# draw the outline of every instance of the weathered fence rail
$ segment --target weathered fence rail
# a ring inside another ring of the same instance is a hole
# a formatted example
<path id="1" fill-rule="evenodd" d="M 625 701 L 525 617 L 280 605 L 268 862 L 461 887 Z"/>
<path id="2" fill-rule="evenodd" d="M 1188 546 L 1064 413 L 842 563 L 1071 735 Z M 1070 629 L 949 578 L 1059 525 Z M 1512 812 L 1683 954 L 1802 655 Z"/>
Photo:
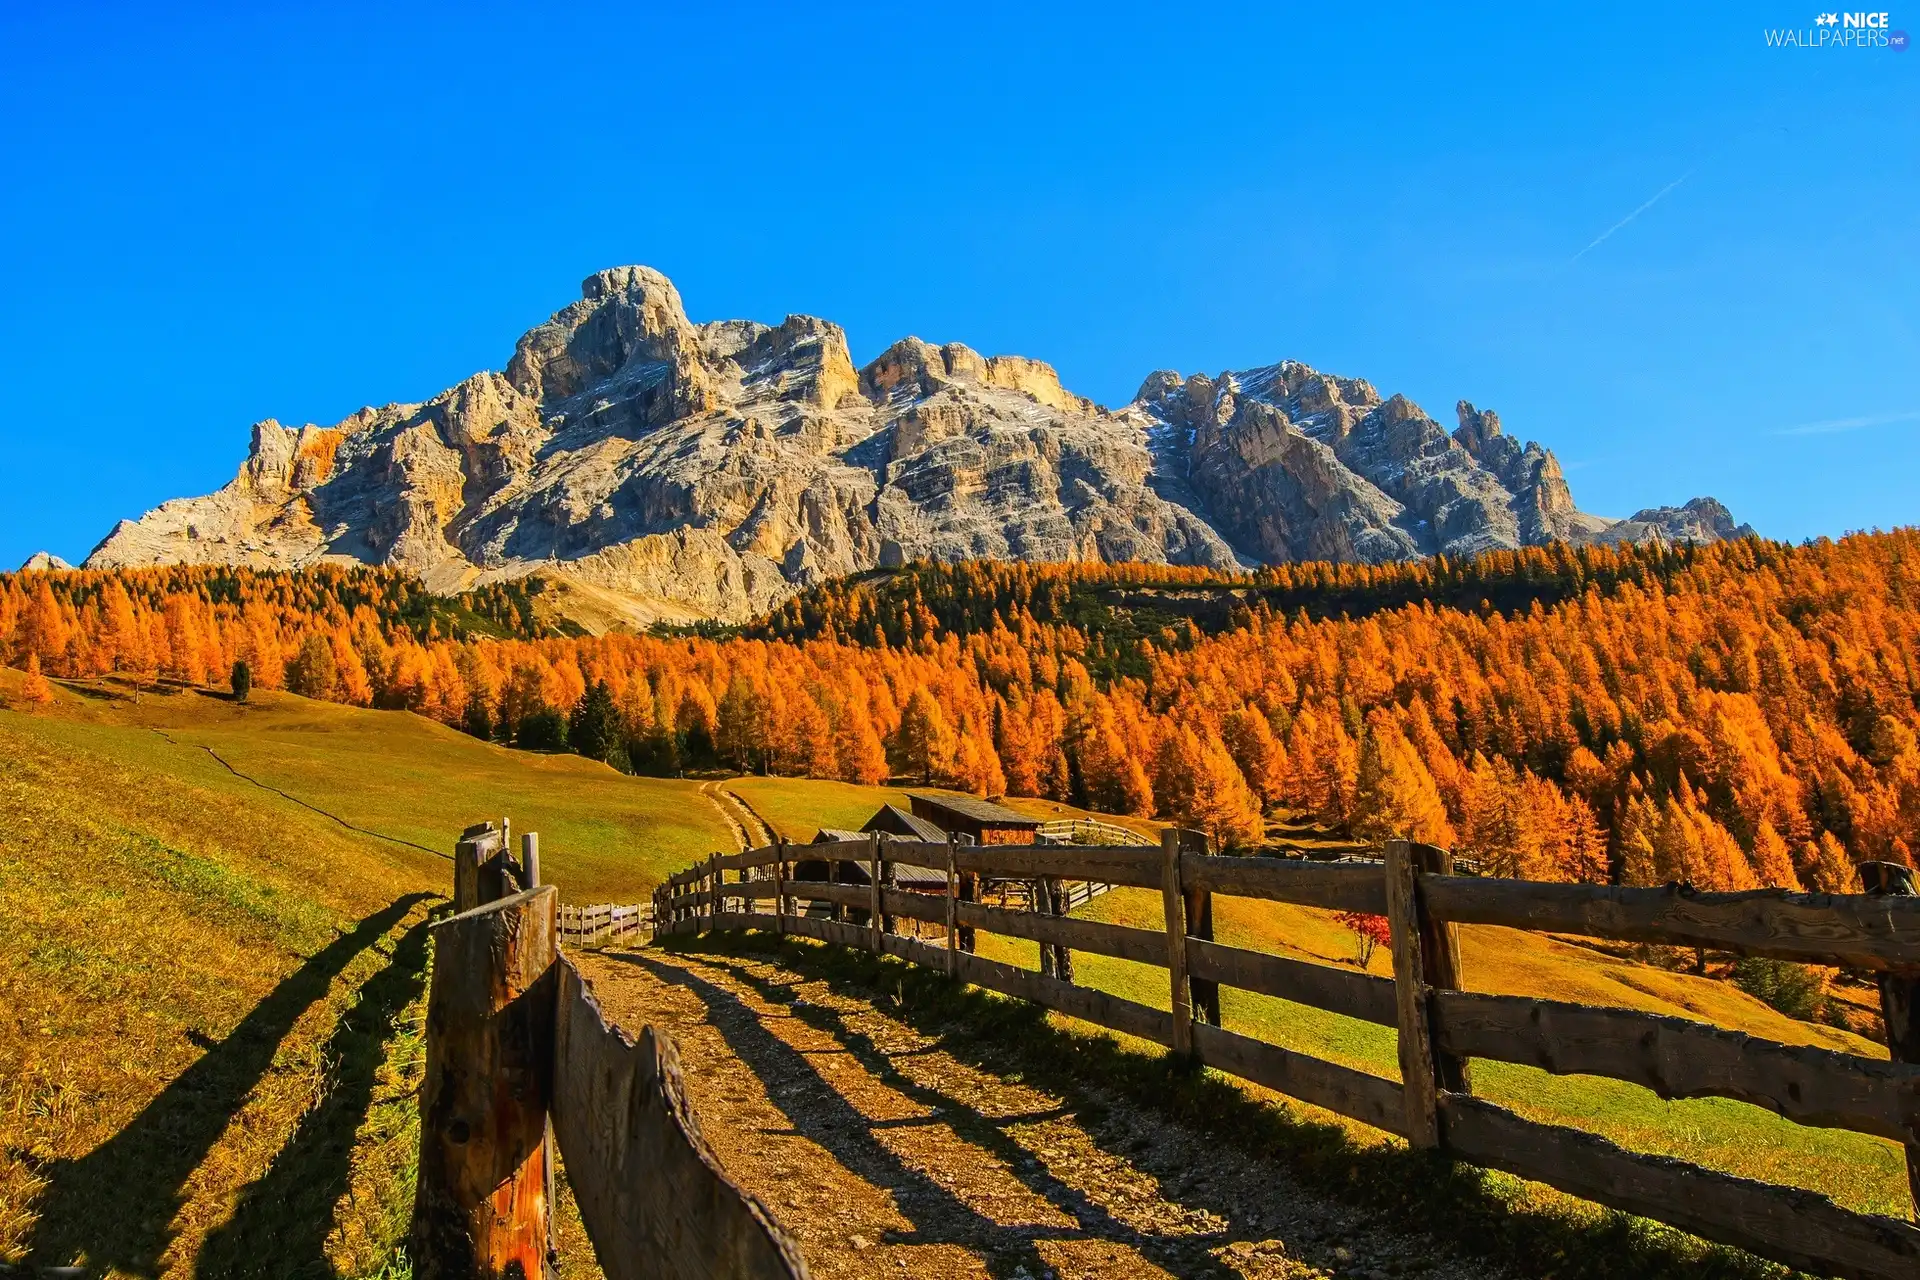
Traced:
<path id="1" fill-rule="evenodd" d="M 426 1073 L 421 1100 L 421 1155 L 411 1234 L 414 1275 L 422 1280 L 524 1280 L 555 1275 L 551 1220 L 559 1155 L 602 1271 L 611 1280 L 804 1280 L 807 1272 L 798 1252 L 769 1209 L 730 1180 L 700 1134 L 671 1041 L 653 1027 L 643 1028 L 637 1040 L 606 1021 L 586 981 L 562 951 L 557 889 L 539 884 L 538 836 L 524 835 L 519 859 L 510 856 L 505 823 L 470 827 L 455 848 L 455 915 L 434 925 L 435 957 L 427 1011 Z M 642 917 L 639 908 L 575 908 L 575 921 L 609 930 Z"/>
<path id="2" fill-rule="evenodd" d="M 1631 1081 L 1668 1098 L 1720 1096 L 1755 1104 L 1801 1124 L 1856 1130 L 1905 1144 L 1913 1187 L 1920 1194 L 1920 983 L 1920 904 L 1905 868 L 1863 867 L 1869 894 L 1711 893 L 1454 877 L 1444 850 L 1388 841 L 1383 862 L 1327 864 L 1214 856 L 1172 831 L 1162 846 L 970 845 L 878 840 L 758 849 L 711 859 L 668 878 L 652 902 L 657 935 L 760 928 L 888 954 L 1128 1035 L 1478 1165 L 1495 1168 L 1820 1274 L 1875 1280 L 1920 1277 L 1920 1229 L 1908 1220 L 1851 1212 L 1820 1195 L 1630 1151 L 1585 1131 L 1533 1121 L 1472 1095 L 1470 1059 L 1485 1058 Z M 1462 991 L 1455 927 L 1463 922 L 1676 945 L 1847 966 L 1879 975 L 1892 1061 L 1789 1045 L 1694 1022 L 1627 1010 Z M 1389 979 L 1228 946 L 1211 939 L 1215 893 L 1388 917 L 1394 976 Z M 1396 1028 L 1401 1079 L 1382 1078 L 1260 1041 L 1222 1027 L 1217 990 L 1223 985 L 1280 998 Z M 972 901 L 970 876 L 1054 883 L 1076 879 L 1162 891 L 1164 931 L 1070 919 L 1043 893 L 1029 912 Z M 1071 952 L 1086 951 L 1167 969 L 1171 1012 L 1073 983 Z M 974 930 L 1041 943 L 1041 973 L 973 954 Z M 793 880 L 792 863 L 798 858 L 861 863 L 868 884 Z M 945 871 L 945 894 L 889 888 L 889 862 Z M 899 919 L 939 925 L 935 942 L 895 932 Z M 831 918 L 804 914 L 804 902 L 827 904 Z"/>

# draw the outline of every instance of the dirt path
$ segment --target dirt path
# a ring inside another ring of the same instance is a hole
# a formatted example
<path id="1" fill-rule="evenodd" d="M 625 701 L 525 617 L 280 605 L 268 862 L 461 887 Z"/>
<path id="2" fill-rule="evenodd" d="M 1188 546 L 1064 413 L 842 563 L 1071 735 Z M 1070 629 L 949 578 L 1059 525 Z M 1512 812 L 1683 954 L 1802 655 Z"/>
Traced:
<path id="1" fill-rule="evenodd" d="M 884 1008 L 841 995 L 768 957 L 678 953 L 650 948 L 578 956 L 610 1017 L 632 1028 L 651 1021 L 676 1039 L 701 1127 L 731 1175 L 766 1201 L 797 1238 L 817 1277 L 991 1276 L 1004 1280 L 1068 1280 L 1079 1277 L 1237 1276 L 1255 1280 L 1333 1276 L 1370 1280 L 1407 1275 L 1452 1280 L 1499 1275 L 1482 1264 L 1445 1255 L 1431 1240 L 1397 1235 L 1355 1208 L 1298 1186 L 1281 1167 L 1233 1152 L 1094 1090 L 1067 1099 L 969 1065 Z"/>
<path id="2" fill-rule="evenodd" d="M 773 843 L 773 834 L 763 821 L 739 797 L 728 791 L 720 781 L 714 780 L 701 783 L 699 790 L 717 810 L 729 827 L 740 850 L 763 847 Z"/>

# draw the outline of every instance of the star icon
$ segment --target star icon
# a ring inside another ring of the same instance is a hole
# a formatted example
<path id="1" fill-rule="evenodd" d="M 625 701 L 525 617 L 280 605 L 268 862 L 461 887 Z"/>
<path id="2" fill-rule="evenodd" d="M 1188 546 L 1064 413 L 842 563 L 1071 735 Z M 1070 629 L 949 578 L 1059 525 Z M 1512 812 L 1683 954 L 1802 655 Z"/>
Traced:
<path id="1" fill-rule="evenodd" d="M 1816 25 L 1825 26 L 1837 25 L 1839 21 L 1837 13 L 1821 13 L 1816 20 Z"/>

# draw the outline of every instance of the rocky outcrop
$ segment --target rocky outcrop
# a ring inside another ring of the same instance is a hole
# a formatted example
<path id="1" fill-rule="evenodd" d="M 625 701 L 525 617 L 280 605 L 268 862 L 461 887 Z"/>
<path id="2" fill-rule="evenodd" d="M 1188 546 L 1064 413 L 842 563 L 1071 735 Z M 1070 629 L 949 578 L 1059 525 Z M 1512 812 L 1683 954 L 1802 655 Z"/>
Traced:
<path id="1" fill-rule="evenodd" d="M 1497 416 L 1462 402 L 1451 436 L 1408 400 L 1292 362 L 1215 377 L 1154 373 L 1131 405 L 1112 413 L 1065 389 L 1048 364 L 905 338 L 857 370 L 838 325 L 799 315 L 772 326 L 746 321 L 691 322 L 671 281 L 643 266 L 594 274 L 576 301 L 521 338 L 503 373 L 479 373 L 425 403 L 368 408 L 331 427 L 256 424 L 249 456 L 232 483 L 208 497 L 172 501 L 113 530 L 86 561 L 91 568 L 192 561 L 290 567 L 337 559 L 398 565 L 443 590 L 537 572 L 561 578 L 604 619 L 747 618 L 818 579 L 919 559 L 1135 560 L 1217 566 L 1312 558 L 1378 560 L 1535 544 L 1557 538 L 1731 536 L 1732 522 L 1711 499 L 1645 513 L 1619 525 L 1578 513 L 1551 453 L 1503 435 Z"/>
<path id="2" fill-rule="evenodd" d="M 1756 532 L 1749 524 L 1736 524 L 1729 510 L 1715 498 L 1703 497 L 1694 499 L 1679 507 L 1666 506 L 1641 510 L 1625 520 L 1611 523 L 1595 534 L 1596 540 L 1610 542 L 1634 542 L 1705 543 L 1754 536 Z"/>
<path id="3" fill-rule="evenodd" d="M 43 550 L 33 554 L 21 565 L 20 572 L 58 572 L 71 570 L 72 566 L 59 557 Z"/>
<path id="4" fill-rule="evenodd" d="M 1247 558 L 1255 560 L 1346 559 L 1374 562 L 1429 554 L 1470 555 L 1490 550 L 1586 538 L 1610 523 L 1576 511 L 1557 461 L 1544 448 L 1504 436 L 1496 414 L 1459 402 L 1459 427 L 1450 435 L 1403 395 L 1382 399 L 1369 382 L 1326 375 L 1294 361 L 1210 378 L 1161 372 L 1148 377 L 1133 406 L 1148 417 L 1158 463 Z"/>

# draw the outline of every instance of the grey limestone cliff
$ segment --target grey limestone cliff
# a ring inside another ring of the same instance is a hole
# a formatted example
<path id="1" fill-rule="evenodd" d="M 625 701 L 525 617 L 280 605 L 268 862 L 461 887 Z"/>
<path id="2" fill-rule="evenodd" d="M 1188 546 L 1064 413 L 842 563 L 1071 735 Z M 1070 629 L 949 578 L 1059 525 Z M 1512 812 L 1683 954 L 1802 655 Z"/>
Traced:
<path id="1" fill-rule="evenodd" d="M 1619 525 L 1577 512 L 1552 454 L 1504 435 L 1496 415 L 1462 402 L 1451 434 L 1407 400 L 1291 362 L 1217 377 L 1152 374 L 1133 403 L 1112 413 L 1066 390 L 1045 363 L 904 339 L 857 369 L 838 325 L 798 315 L 772 326 L 746 321 L 690 322 L 672 283 L 647 267 L 621 267 L 589 277 L 579 299 L 521 338 L 503 373 L 481 372 L 424 403 L 364 409 L 332 427 L 256 424 L 248 458 L 231 484 L 206 497 L 172 501 L 115 529 L 90 555 L 88 567 L 194 562 L 290 567 L 337 559 L 401 566 L 445 591 L 503 577 L 545 572 L 591 602 L 606 625 L 701 617 L 744 619 L 816 580 L 915 559 L 1126 560 L 1220 566 L 1310 558 L 1382 560 L 1596 537 L 1702 539 L 1734 535 L 1733 522 L 1712 499 L 1644 512 Z"/>

